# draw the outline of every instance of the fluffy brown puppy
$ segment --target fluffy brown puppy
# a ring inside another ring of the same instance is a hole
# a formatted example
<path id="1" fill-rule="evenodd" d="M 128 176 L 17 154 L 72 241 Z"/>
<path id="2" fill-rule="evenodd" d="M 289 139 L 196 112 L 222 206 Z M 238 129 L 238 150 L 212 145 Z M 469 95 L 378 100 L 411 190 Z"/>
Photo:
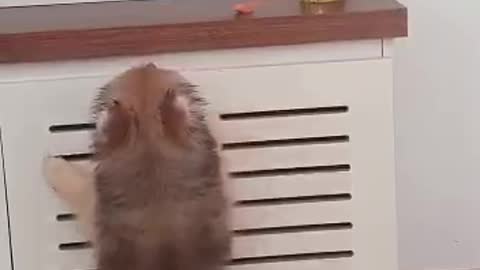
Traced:
<path id="1" fill-rule="evenodd" d="M 198 95 L 193 86 L 176 72 L 160 69 L 151 64 L 126 71 L 103 88 L 95 102 L 94 113 L 97 117 L 97 131 L 94 137 L 95 158 L 98 163 L 95 172 L 97 203 L 95 216 L 98 264 L 99 270 L 210 270 L 221 269 L 229 252 L 230 238 L 227 222 L 227 201 L 223 192 L 221 168 L 216 143 L 207 126 L 203 109 L 204 101 Z"/>

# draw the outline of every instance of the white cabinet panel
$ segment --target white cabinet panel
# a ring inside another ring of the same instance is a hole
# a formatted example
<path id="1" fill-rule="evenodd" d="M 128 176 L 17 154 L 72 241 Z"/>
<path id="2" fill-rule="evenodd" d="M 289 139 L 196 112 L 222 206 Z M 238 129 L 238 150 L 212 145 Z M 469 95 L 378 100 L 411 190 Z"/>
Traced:
<path id="1" fill-rule="evenodd" d="M 393 168 L 391 63 L 389 59 L 346 62 L 297 64 L 201 70 L 197 69 L 185 71 L 184 75 L 200 87 L 200 91 L 210 102 L 209 112 L 217 118 L 216 123 L 232 177 L 234 196 L 238 203 L 233 212 L 233 228 L 235 232 L 233 251 L 235 261 L 231 268 L 237 270 L 263 269 L 338 270 L 396 270 L 396 241 Z M 0 83 L 0 123 L 4 128 L 4 145 L 15 263 L 18 270 L 65 270 L 90 269 L 94 267 L 90 248 L 80 243 L 85 240 L 77 231 L 65 207 L 49 189 L 41 175 L 41 158 L 50 153 L 83 159 L 88 156 L 89 135 L 89 107 L 97 88 L 111 77 L 103 74 L 85 77 L 71 74 L 66 77 L 20 80 Z M 66 131 L 52 132 L 49 128 L 55 125 L 73 125 Z M 71 244 L 69 249 L 59 249 L 60 244 Z M 66 217 L 57 221 L 58 214 Z"/>

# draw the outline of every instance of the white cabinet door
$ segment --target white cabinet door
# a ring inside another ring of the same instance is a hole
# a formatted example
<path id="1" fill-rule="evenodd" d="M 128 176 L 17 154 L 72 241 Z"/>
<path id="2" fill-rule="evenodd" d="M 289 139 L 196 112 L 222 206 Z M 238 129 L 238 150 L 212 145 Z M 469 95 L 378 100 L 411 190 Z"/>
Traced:
<path id="1" fill-rule="evenodd" d="M 4 177 L 3 162 L 3 153 L 1 135 L 1 128 L 0 130 L 0 269 L 12 270 L 11 266 L 10 239 L 9 240 L 8 224 L 7 207 L 5 181 Z"/>
<path id="2" fill-rule="evenodd" d="M 200 87 L 200 91 L 211 103 L 210 112 L 218 118 L 217 124 L 230 172 L 234 195 L 238 204 L 233 211 L 235 237 L 233 251 L 234 261 L 230 268 L 237 270 L 353 270 L 396 270 L 396 242 L 393 169 L 391 61 L 386 59 L 350 62 L 298 64 L 277 66 L 249 67 L 206 70 L 185 70 L 184 75 Z M 76 76 L 5 82 L 0 85 L 0 123 L 4 128 L 4 146 L 15 267 L 24 270 L 70 270 L 94 268 L 92 252 L 74 225 L 75 221 L 64 206 L 49 189 L 41 175 L 41 160 L 47 154 L 61 155 L 83 163 L 88 156 L 89 135 L 91 127 L 88 123 L 90 103 L 99 87 L 109 80 L 109 76 Z"/>

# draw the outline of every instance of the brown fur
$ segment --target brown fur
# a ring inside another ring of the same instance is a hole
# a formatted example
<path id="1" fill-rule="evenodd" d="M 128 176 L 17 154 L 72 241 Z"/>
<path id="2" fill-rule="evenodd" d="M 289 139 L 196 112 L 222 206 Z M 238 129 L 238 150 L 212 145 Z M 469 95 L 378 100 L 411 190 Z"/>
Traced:
<path id="1" fill-rule="evenodd" d="M 150 64 L 127 71 L 109 83 L 99 95 L 94 108 L 95 116 L 107 112 L 108 117 L 97 128 L 94 144 L 98 164 L 95 170 L 96 196 L 97 200 L 95 220 L 98 269 L 103 270 L 212 270 L 221 269 L 230 252 L 230 238 L 227 220 L 227 203 L 223 189 L 219 158 L 214 140 L 204 120 L 203 101 L 196 93 L 192 85 L 175 72 L 159 69 Z"/>

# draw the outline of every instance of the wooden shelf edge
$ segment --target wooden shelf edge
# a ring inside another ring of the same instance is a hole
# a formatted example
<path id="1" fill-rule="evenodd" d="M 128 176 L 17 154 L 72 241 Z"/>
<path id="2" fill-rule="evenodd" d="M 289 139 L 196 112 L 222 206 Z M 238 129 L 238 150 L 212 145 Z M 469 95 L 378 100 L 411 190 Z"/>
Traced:
<path id="1" fill-rule="evenodd" d="M 205 50 L 272 46 L 346 40 L 375 39 L 390 38 L 407 36 L 408 32 L 407 21 L 407 9 L 401 6 L 395 9 L 352 13 L 338 13 L 319 16 L 294 16 L 245 19 L 216 22 L 186 23 L 167 25 L 155 25 L 98 29 L 53 31 L 26 33 L 0 34 L 0 63 L 32 62 L 117 56 L 126 56 Z"/>

